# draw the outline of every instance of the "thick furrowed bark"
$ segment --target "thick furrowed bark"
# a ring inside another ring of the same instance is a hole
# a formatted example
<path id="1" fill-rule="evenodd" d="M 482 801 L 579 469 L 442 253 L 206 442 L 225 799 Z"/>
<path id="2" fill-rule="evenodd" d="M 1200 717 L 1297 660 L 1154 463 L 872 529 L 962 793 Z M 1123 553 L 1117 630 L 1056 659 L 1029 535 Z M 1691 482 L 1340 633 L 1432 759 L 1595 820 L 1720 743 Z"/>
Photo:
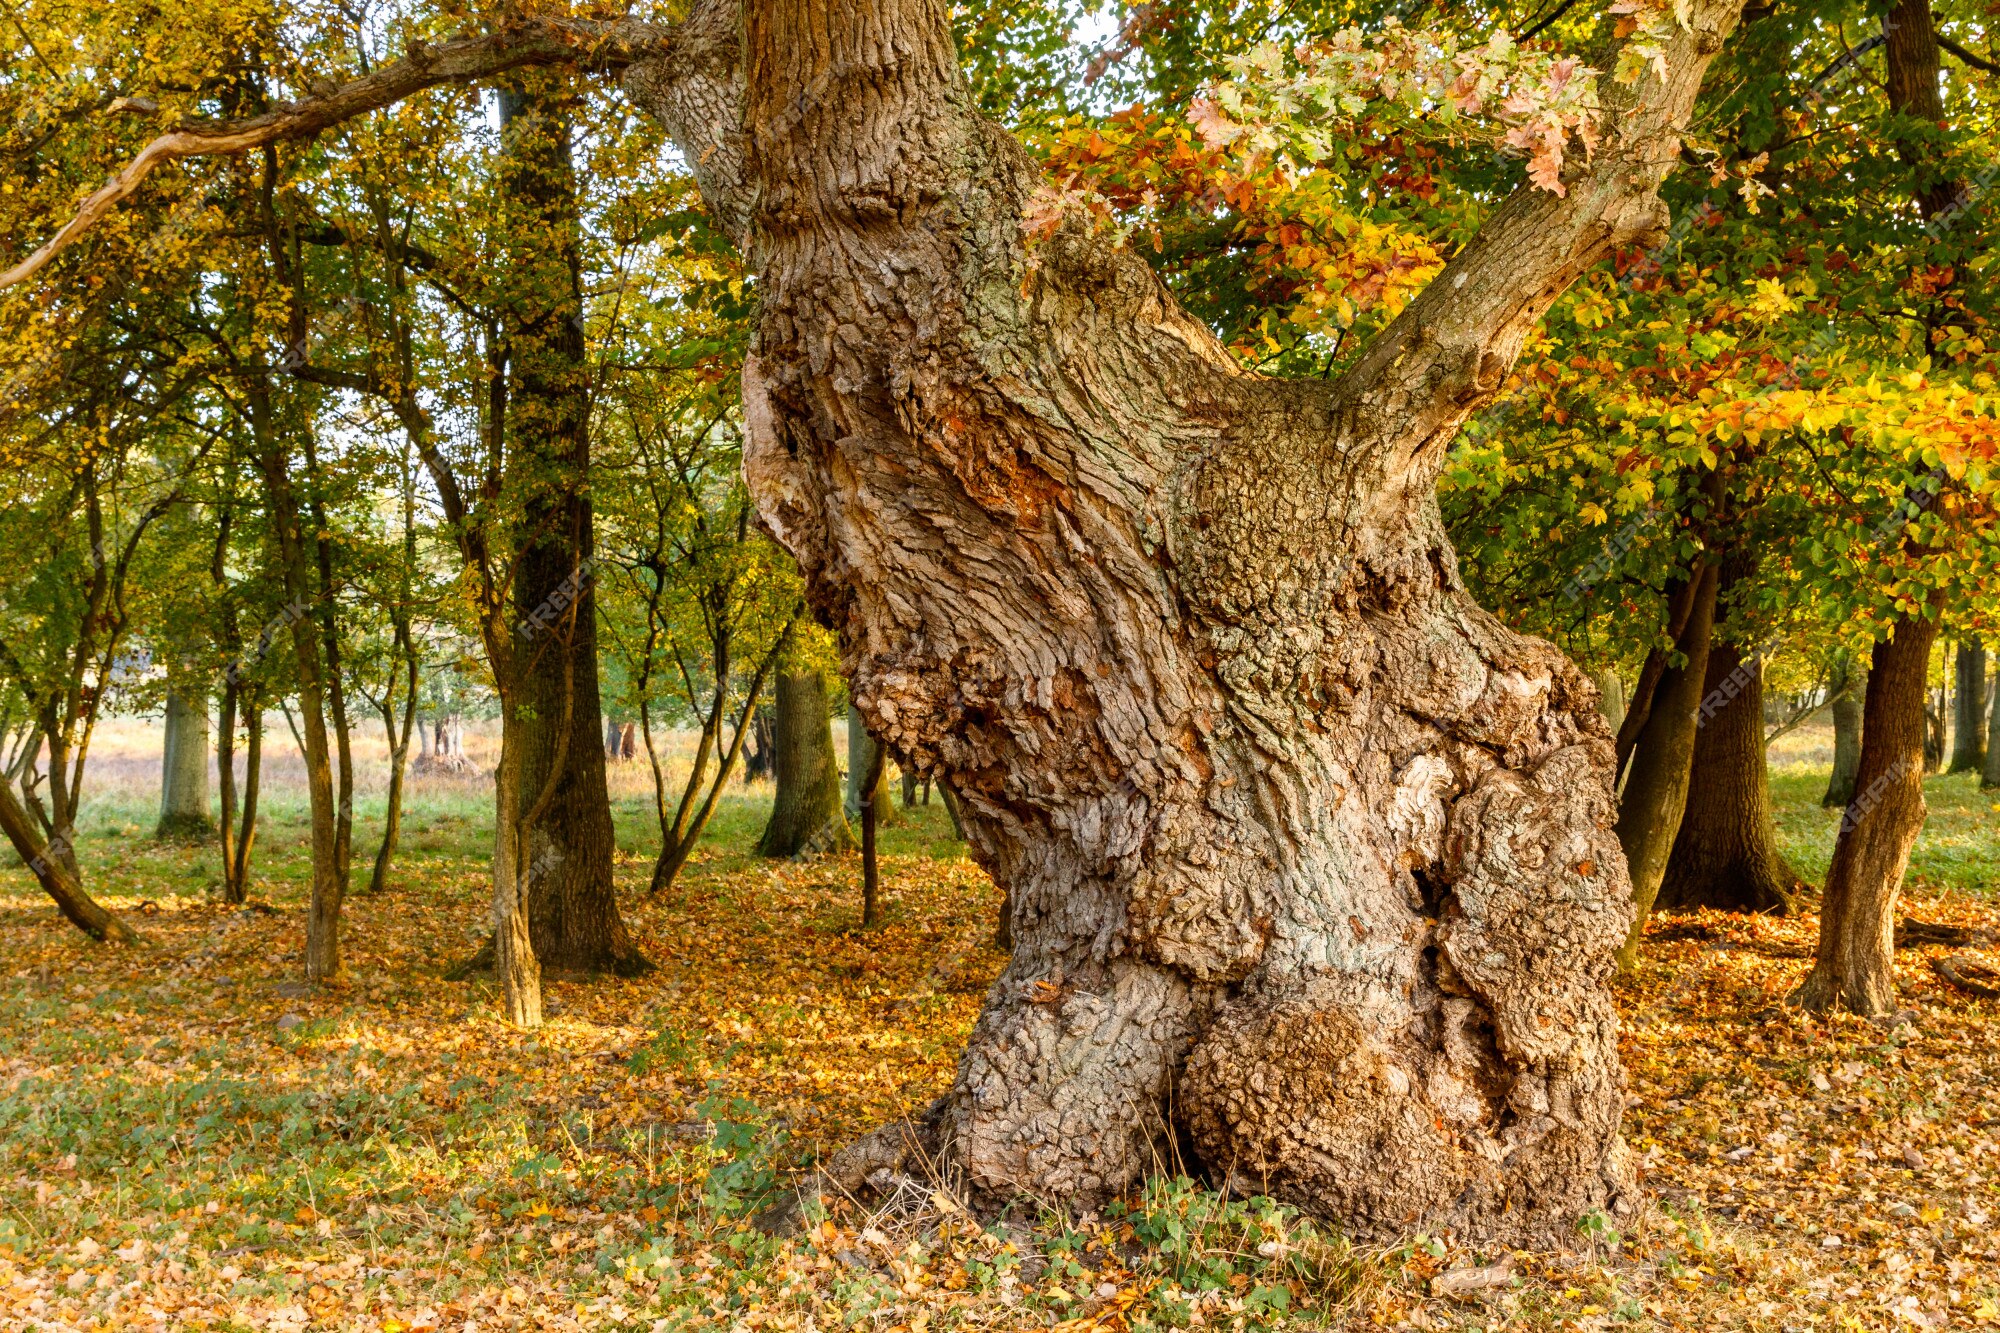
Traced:
<path id="1" fill-rule="evenodd" d="M 741 141 L 765 314 L 745 375 L 746 469 L 765 524 L 799 558 L 818 612 L 837 628 L 859 712 L 882 742 L 958 792 L 968 841 L 1011 898 L 1015 955 L 989 997 L 939 1122 L 977 1193 L 1095 1201 L 1152 1169 L 1170 1116 L 1217 1175 L 1230 1170 L 1366 1230 L 1458 1223 L 1509 1235 L 1565 1230 L 1576 1212 L 1614 1198 L 1626 1179 L 1616 1130 L 1622 1094 L 1606 976 L 1630 922 L 1629 887 L 1612 829 L 1611 737 L 1586 680 L 1555 651 L 1495 623 L 1466 597 L 1430 495 L 1445 446 L 1467 413 L 1492 397 L 1532 323 L 1576 273 L 1655 226 L 1654 187 L 1679 149 L 1674 132 L 1735 7 L 1703 8 L 1669 55 L 1674 79 L 1620 103 L 1604 146 L 1562 200 L 1524 191 L 1339 385 L 1281 384 L 1245 376 L 1139 261 L 1077 223 L 1030 247 L 1017 222 L 1038 176 L 1012 142 L 972 114 L 936 0 L 785 0 L 744 10 L 744 137 L 689 122 L 685 79 L 634 68 L 625 85 L 668 124 L 717 145 L 710 171 Z M 725 218 L 742 200 L 727 183 L 710 198 Z"/>

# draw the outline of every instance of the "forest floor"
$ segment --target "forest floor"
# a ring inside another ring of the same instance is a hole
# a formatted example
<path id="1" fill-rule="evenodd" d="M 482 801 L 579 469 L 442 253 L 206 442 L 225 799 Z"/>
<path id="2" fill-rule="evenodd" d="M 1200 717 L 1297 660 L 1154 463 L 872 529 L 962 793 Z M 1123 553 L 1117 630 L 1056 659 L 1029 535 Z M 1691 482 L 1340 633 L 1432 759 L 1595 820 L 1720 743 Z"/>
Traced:
<path id="1" fill-rule="evenodd" d="M 1227 1202 L 1166 1174 L 1107 1216 L 1066 1219 L 1030 1208 L 1012 1225 L 980 1226 L 934 1181 L 872 1217 L 843 1206 L 807 1235 L 776 1242 L 748 1226 L 748 1214 L 799 1163 L 925 1102 L 942 1088 L 1002 955 L 990 946 L 998 893 L 951 838 L 941 807 L 919 808 L 885 836 L 887 923 L 861 932 L 855 857 L 772 864 L 748 856 L 768 795 L 733 798 L 676 891 L 647 900 L 647 812 L 629 775 L 619 778 L 620 879 L 629 923 L 658 970 L 635 980 L 552 979 L 548 1027 L 526 1036 L 500 1023 L 490 982 L 444 979 L 477 942 L 484 890 L 485 792 L 473 781 L 420 781 L 391 890 L 349 901 L 345 986 L 313 993 L 298 983 L 306 834 L 296 794 L 274 790 L 253 907 L 216 905 L 213 850 L 153 842 L 149 793 L 108 780 L 79 838 L 90 885 L 146 934 L 140 949 L 96 948 L 62 923 L 17 867 L 0 872 L 0 1328 L 434 1329 L 869 1330 L 1333 1327 L 1448 1329 L 1863 1329 L 2000 1327 L 2000 1005 L 1945 988 L 1916 948 L 1897 956 L 1906 1010 L 1895 1023 L 1803 1016 L 1781 1002 L 1805 971 L 1814 921 L 1680 916 L 1658 922 L 1638 974 L 1619 983 L 1632 1099 L 1626 1130 L 1651 1198 L 1635 1222 L 1587 1218 L 1568 1253 L 1492 1254 L 1421 1234 L 1393 1247 L 1357 1247 L 1258 1200 Z M 2000 932 L 2000 802 L 1965 778 L 1933 778 L 1906 914 Z M 1773 782 L 1786 850 L 1809 878 L 1823 873 L 1836 817 L 1815 804 L 1824 776 L 1783 764 Z M 1458 1270 L 1496 1265 L 1487 1285 L 1467 1286 Z"/>

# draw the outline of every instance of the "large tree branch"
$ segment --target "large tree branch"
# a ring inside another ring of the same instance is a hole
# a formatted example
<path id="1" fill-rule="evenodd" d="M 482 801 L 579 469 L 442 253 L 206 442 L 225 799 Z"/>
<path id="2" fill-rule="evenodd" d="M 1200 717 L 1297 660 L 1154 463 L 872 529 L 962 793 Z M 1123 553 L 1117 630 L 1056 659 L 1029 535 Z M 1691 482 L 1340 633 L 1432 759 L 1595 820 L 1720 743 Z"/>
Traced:
<path id="1" fill-rule="evenodd" d="M 1743 0 L 1704 0 L 1665 46 L 1666 76 L 1649 67 L 1631 87 L 1608 82 L 1602 141 L 1587 161 L 1565 174 L 1563 195 L 1524 185 L 1489 218 L 1469 243 L 1379 337 L 1334 387 L 1335 400 L 1358 405 L 1386 437 L 1402 444 L 1386 462 L 1391 475 L 1405 470 L 1415 452 L 1440 455 L 1466 417 L 1494 399 L 1533 325 L 1568 286 L 1615 248 L 1655 237 L 1667 218 L 1655 191 L 1678 160 L 1684 129 L 1710 62 L 1738 21 Z"/>
<path id="2" fill-rule="evenodd" d="M 0 276 L 0 287 L 15 286 L 33 276 L 139 188 L 147 176 L 162 163 L 180 158 L 233 154 L 285 141 L 309 138 L 333 126 L 441 84 L 478 81 L 514 69 L 536 65 L 569 64 L 592 70 L 621 70 L 639 60 L 660 57 L 674 46 L 673 30 L 635 20 L 535 19 L 510 19 L 496 31 L 432 46 L 413 44 L 407 56 L 321 95 L 282 105 L 257 117 L 225 120 L 191 119 L 150 142 L 134 159 L 85 200 L 73 218 L 30 255 Z"/>

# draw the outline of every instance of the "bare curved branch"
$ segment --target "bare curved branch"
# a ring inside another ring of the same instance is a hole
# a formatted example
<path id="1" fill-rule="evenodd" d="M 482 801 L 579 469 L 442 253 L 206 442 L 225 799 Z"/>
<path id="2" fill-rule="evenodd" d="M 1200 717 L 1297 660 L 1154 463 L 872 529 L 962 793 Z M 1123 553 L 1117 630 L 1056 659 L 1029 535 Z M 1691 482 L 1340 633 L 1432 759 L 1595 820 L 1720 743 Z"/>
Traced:
<path id="1" fill-rule="evenodd" d="M 512 69 L 538 65 L 572 64 L 584 69 L 616 71 L 640 60 L 662 57 L 674 48 L 674 30 L 634 20 L 537 20 L 514 22 L 496 31 L 432 46 L 414 45 L 405 57 L 321 95 L 284 105 L 259 116 L 233 120 L 191 120 L 153 140 L 129 163 L 86 199 L 72 219 L 25 259 L 0 275 L 0 288 L 18 285 L 36 274 L 133 193 L 159 164 L 180 158 L 233 154 L 283 141 L 309 138 L 328 128 L 441 84 L 478 81 Z"/>

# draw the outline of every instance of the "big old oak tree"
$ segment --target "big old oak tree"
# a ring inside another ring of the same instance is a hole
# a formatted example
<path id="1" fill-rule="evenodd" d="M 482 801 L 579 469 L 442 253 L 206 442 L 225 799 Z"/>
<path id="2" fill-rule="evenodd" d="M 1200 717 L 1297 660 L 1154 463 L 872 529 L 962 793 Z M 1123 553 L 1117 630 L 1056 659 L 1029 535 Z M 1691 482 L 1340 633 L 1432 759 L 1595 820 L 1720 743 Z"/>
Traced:
<path id="1" fill-rule="evenodd" d="M 556 60 L 622 70 L 625 89 L 679 140 L 715 215 L 738 237 L 761 281 L 761 326 L 744 370 L 745 468 L 764 522 L 798 559 L 817 611 L 838 630 L 862 717 L 897 754 L 956 788 L 969 838 L 1012 902 L 1014 958 L 989 997 L 952 1090 L 922 1122 L 980 1195 L 1099 1200 L 1147 1171 L 1170 1120 L 1210 1167 L 1374 1231 L 1450 1224 L 1509 1238 L 1565 1230 L 1578 1212 L 1615 1201 L 1630 1179 L 1618 1133 L 1623 1090 L 1607 976 L 1631 918 L 1630 887 L 1613 829 L 1612 738 L 1585 677 L 1550 645 L 1507 630 L 1466 595 L 1432 497 L 1445 448 L 1465 418 L 1493 399 L 1530 328 L 1566 286 L 1613 249 L 1657 236 L 1665 217 L 1656 196 L 1707 65 L 1737 20 L 1738 0 L 1700 0 L 1636 84 L 1605 88 L 1600 143 L 1555 192 L 1519 190 L 1348 372 L 1333 382 L 1282 382 L 1246 373 L 1135 256 L 1079 219 L 1032 243 L 1022 224 L 1040 181 L 1034 160 L 972 107 L 939 0 L 772 0 L 736 10 L 724 0 L 669 31 L 640 24 L 527 19 L 411 58 L 259 121 L 176 129 L 90 201 L 56 248 L 132 190 L 156 161 L 302 135 L 425 86 Z"/>

